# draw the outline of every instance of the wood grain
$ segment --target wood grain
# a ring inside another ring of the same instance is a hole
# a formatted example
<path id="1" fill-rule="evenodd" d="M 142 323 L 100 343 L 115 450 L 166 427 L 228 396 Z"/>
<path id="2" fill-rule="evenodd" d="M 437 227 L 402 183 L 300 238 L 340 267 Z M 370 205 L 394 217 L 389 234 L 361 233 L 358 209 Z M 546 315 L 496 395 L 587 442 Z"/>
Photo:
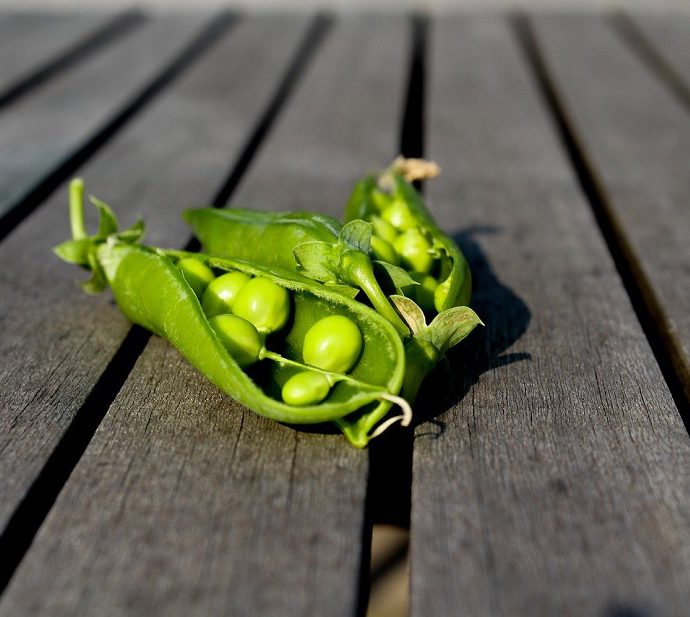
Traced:
<path id="1" fill-rule="evenodd" d="M 631 12 L 630 17 L 657 53 L 668 65 L 671 69 L 684 83 L 685 90 L 690 91 L 690 21 L 690 15 L 686 12 L 669 13 L 665 12 L 660 13 L 640 10 Z"/>
<path id="2" fill-rule="evenodd" d="M 0 13 L 0 101 L 6 92 L 22 80 L 43 71 L 46 66 L 51 65 L 109 24 L 114 22 L 115 17 L 112 13 L 108 14 L 63 12 L 59 13 Z M 131 15 L 130 24 L 134 21 L 135 16 Z"/>
<path id="3" fill-rule="evenodd" d="M 456 234 L 471 261 L 475 275 L 474 305 L 488 326 L 460 348 L 451 362 L 459 388 L 453 401 L 431 401 L 426 410 L 428 420 L 415 429 L 411 537 L 412 615 L 681 615 L 690 603 L 687 573 L 690 569 L 690 442 L 584 197 L 579 189 L 512 30 L 499 17 L 445 18 L 434 21 L 429 100 L 429 155 L 440 162 L 445 172 L 427 188 L 433 212 L 448 231 Z M 568 36 L 570 57 L 586 54 L 592 41 L 582 32 Z M 572 84 L 582 91 L 594 88 L 592 75 L 603 61 L 599 59 Z"/>
<path id="4" fill-rule="evenodd" d="M 207 615 L 211 614 L 282 615 L 353 615 L 358 608 L 368 453 L 352 449 L 340 435 L 299 432 L 256 416 L 217 392 L 162 340 L 151 340 L 73 473 L 0 604 L 0 615 L 68 615 L 85 612 L 102 615 Z M 403 92 L 406 34 L 404 19 L 344 18 L 327 41 L 294 96 L 240 191 L 244 204 L 286 208 L 299 201 L 302 207 L 337 212 L 347 194 L 340 195 L 341 175 L 332 172 L 332 161 L 339 161 L 351 176 L 361 172 L 366 160 L 392 155 L 398 119 L 389 107 Z M 98 194 L 115 195 L 114 205 L 132 211 L 131 201 L 138 197 L 156 243 L 183 244 L 187 232 L 176 222 L 180 209 L 208 197 L 210 170 L 237 155 L 233 135 L 252 124 L 248 110 L 261 111 L 260 84 L 272 82 L 275 69 L 291 56 L 285 44 L 297 25 L 294 20 L 274 19 L 237 32 L 234 45 L 207 59 L 199 78 L 169 92 L 159 107 L 176 113 L 154 114 L 128 135 L 143 142 L 154 125 L 164 151 L 157 156 L 115 144 L 85 176 L 98 179 Z M 123 319 L 90 304 L 89 322 L 120 330 Z M 174 127 L 195 140 L 178 143 Z M 374 89 L 371 82 L 385 71 L 388 78 Z M 137 152 L 128 163 L 121 162 L 124 152 Z M 293 167 L 297 159 L 308 172 Z M 216 150 L 223 138 L 223 156 Z M 88 302 L 71 297 L 76 305 Z M 350 110 L 355 101 L 360 112 Z"/>
<path id="5" fill-rule="evenodd" d="M 199 14 L 189 18 L 167 17 L 146 23 L 104 50 L 75 67 L 9 108 L 1 117 L 0 154 L 0 215 L 4 214 L 75 150 L 80 146 L 162 70 L 175 52 L 182 49 L 184 43 L 209 19 L 208 15 Z"/>
<path id="6" fill-rule="evenodd" d="M 130 329 L 107 294 L 86 298 L 76 284 L 85 274 L 57 260 L 50 248 L 70 236 L 65 186 L 0 244 L 1 257 L 14 266 L 0 275 L 0 297 L 3 333 L 0 343 L 2 357 L 13 359 L 0 367 L 0 416 L 2 441 L 0 447 L 0 528 L 4 526 Z M 281 60 L 290 53 L 302 31 L 304 20 L 286 20 L 282 36 L 272 22 L 248 24 L 237 33 L 238 43 L 233 33 L 128 127 L 82 170 L 89 192 L 109 200 L 127 226 L 141 213 L 151 225 L 150 238 L 163 244 L 183 243 L 189 232 L 178 216 L 184 207 L 209 198 L 226 173 L 229 158 L 240 149 L 258 112 L 256 103 L 267 99 L 286 64 Z M 175 52 L 197 31 L 197 22 L 192 20 L 169 47 L 159 40 L 157 55 Z M 259 50 L 247 44 L 253 39 L 270 35 L 276 42 Z M 242 78 L 246 87 L 233 92 L 238 79 Z M 246 75 L 251 64 L 262 73 Z M 151 52 L 145 45 L 141 53 Z"/>
<path id="7" fill-rule="evenodd" d="M 616 232 L 627 254 L 646 300 L 670 351 L 673 365 L 690 400 L 690 226 L 690 211 L 687 206 L 690 194 L 690 118 L 688 111 L 656 77 L 601 20 L 594 16 L 583 16 L 566 20 L 544 18 L 537 20 L 536 27 L 552 77 L 562 95 L 567 112 L 608 199 L 606 204 Z M 596 60 L 597 72 L 589 69 Z"/>

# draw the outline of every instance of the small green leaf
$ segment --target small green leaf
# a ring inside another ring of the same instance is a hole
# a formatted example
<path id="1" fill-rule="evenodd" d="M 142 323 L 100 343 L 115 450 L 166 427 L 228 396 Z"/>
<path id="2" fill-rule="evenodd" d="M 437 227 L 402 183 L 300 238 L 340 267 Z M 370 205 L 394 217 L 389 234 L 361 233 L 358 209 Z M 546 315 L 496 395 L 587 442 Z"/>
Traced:
<path id="1" fill-rule="evenodd" d="M 360 219 L 355 219 L 344 225 L 340 233 L 339 241 L 343 242 L 366 253 L 370 252 L 369 251 L 373 225 Z"/>
<path id="2" fill-rule="evenodd" d="M 408 325 L 414 337 L 426 329 L 426 322 L 424 314 L 422 310 L 413 300 L 401 295 L 391 295 L 390 298 L 396 309 Z"/>
<path id="3" fill-rule="evenodd" d="M 381 278 L 386 286 L 390 288 L 394 288 L 398 294 L 403 295 L 403 288 L 420 284 L 412 278 L 407 271 L 400 267 L 384 261 L 374 260 L 373 262 L 377 278 Z"/>
<path id="4" fill-rule="evenodd" d="M 428 327 L 428 334 L 433 345 L 439 350 L 439 354 L 442 355 L 450 348 L 456 345 L 471 333 L 477 325 L 484 325 L 482 321 L 471 308 L 464 306 L 459 306 L 448 309 L 438 314 Z"/>
<path id="5" fill-rule="evenodd" d="M 89 265 L 89 254 L 92 250 L 93 244 L 92 240 L 88 238 L 82 238 L 74 240 L 68 240 L 53 248 L 54 253 L 63 260 L 69 263 L 84 266 Z"/>
<path id="6" fill-rule="evenodd" d="M 118 221 L 112 209 L 104 202 L 93 196 L 89 196 L 89 201 L 99 209 L 99 228 L 98 235 L 101 237 L 106 237 L 111 234 L 116 233 L 118 229 Z"/>
<path id="7" fill-rule="evenodd" d="M 117 238 L 125 242 L 134 243 L 138 241 L 144 236 L 145 232 L 145 225 L 143 219 L 138 219 L 131 227 L 121 232 L 117 233 Z"/>
<path id="8" fill-rule="evenodd" d="M 294 248 L 293 252 L 299 268 L 300 273 L 311 278 L 324 282 L 337 282 L 337 271 L 339 259 L 339 247 L 328 242 L 318 241 L 311 241 L 300 244 Z"/>
<path id="9" fill-rule="evenodd" d="M 82 283 L 81 286 L 84 291 L 89 294 L 96 294 L 102 292 L 106 286 L 106 280 L 105 275 L 100 265 L 94 252 L 90 252 L 88 261 L 92 274 L 91 278 L 87 281 Z"/>
<path id="10" fill-rule="evenodd" d="M 332 290 L 353 299 L 356 297 L 360 290 L 354 287 L 337 283 L 330 282 L 326 282 L 325 285 L 329 290 Z"/>

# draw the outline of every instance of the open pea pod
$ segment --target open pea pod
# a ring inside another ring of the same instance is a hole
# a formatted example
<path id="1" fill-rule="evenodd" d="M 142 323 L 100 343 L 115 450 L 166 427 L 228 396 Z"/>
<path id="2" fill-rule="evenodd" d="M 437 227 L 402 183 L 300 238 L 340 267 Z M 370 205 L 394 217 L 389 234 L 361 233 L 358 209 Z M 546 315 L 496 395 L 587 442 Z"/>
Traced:
<path id="1" fill-rule="evenodd" d="M 412 330 L 412 336 L 404 339 L 406 362 L 405 377 L 401 392 L 404 399 L 413 403 L 424 380 L 434 369 L 446 352 L 464 339 L 479 325 L 484 325 L 480 318 L 470 307 L 464 306 L 453 307 L 441 312 L 427 326 L 425 314 L 416 303 L 405 296 L 393 295 L 391 299 Z M 372 437 L 378 435 L 395 422 L 394 418 L 384 420 L 385 413 L 380 412 L 363 415 L 351 415 L 335 421 L 348 439 L 353 443 L 365 442 Z"/>
<path id="2" fill-rule="evenodd" d="M 74 180 L 70 190 L 70 214 L 73 238 L 54 249 L 62 259 L 91 270 L 92 278 L 85 286 L 86 291 L 95 292 L 110 286 L 118 306 L 128 319 L 165 338 L 206 377 L 228 395 L 260 414 L 278 421 L 293 424 L 309 424 L 340 420 L 348 416 L 385 418 L 394 403 L 404 410 L 396 419 L 409 424 L 411 408 L 398 394 L 403 384 L 405 365 L 405 354 L 401 340 L 392 326 L 372 309 L 320 284 L 244 261 L 225 259 L 208 255 L 149 247 L 137 243 L 144 232 L 141 222 L 126 231 L 118 231 L 115 216 L 105 204 L 93 199 L 102 214 L 98 233 L 90 236 L 85 232 L 82 200 L 83 184 Z M 260 279 L 287 292 L 289 316 L 284 326 L 265 336 L 252 364 L 241 367 L 206 314 L 181 262 L 190 259 L 196 260 L 216 276 L 229 272 L 241 272 L 250 279 Z M 342 316 L 358 328 L 362 337 L 362 345 L 353 366 L 344 374 L 307 365 L 303 356 L 304 337 L 316 323 L 328 316 Z M 281 400 L 281 391 L 286 382 L 297 373 L 305 371 L 326 376 L 331 390 L 319 404 L 291 405 Z M 362 448 L 371 436 L 360 437 L 352 442 Z"/>
<path id="3" fill-rule="evenodd" d="M 234 208 L 228 209 L 202 208 L 186 210 L 183 217 L 190 225 L 206 253 L 233 259 L 242 259 L 270 267 L 296 272 L 307 278 L 320 281 L 347 295 L 353 290 L 361 289 L 376 310 L 394 326 L 400 336 L 409 336 L 409 330 L 390 303 L 377 280 L 369 253 L 371 233 L 371 225 L 362 221 L 353 221 L 344 226 L 328 215 L 305 213 L 274 213 Z M 405 277 L 408 284 L 417 284 L 400 269 L 383 263 L 386 276 Z"/>
<path id="4" fill-rule="evenodd" d="M 389 246 L 394 256 L 421 286 L 403 291 L 418 302 L 427 313 L 439 313 L 450 308 L 468 304 L 471 296 L 471 273 L 467 262 L 456 243 L 439 229 L 421 197 L 409 180 L 434 175 L 437 169 L 433 164 L 420 160 L 398 158 L 389 169 L 378 175 L 369 175 L 357 183 L 345 207 L 345 221 L 360 219 L 373 223 L 375 241 L 389 252 Z M 430 168 L 434 170 L 429 175 L 425 175 Z"/>

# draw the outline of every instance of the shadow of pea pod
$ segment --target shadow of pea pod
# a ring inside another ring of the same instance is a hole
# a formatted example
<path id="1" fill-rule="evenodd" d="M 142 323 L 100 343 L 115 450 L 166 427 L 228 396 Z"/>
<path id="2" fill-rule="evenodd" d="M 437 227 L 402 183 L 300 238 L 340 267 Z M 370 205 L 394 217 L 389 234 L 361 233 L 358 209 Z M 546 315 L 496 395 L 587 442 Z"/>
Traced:
<path id="1" fill-rule="evenodd" d="M 417 433 L 416 438 L 430 437 L 437 438 L 445 431 L 445 424 L 435 418 L 462 399 L 483 373 L 493 369 L 531 358 L 530 353 L 505 353 L 525 332 L 531 319 L 531 313 L 528 307 L 515 291 L 497 277 L 476 239 L 480 235 L 493 235 L 501 232 L 496 227 L 476 227 L 459 231 L 453 235 L 454 241 L 458 244 L 469 263 L 473 279 L 472 307 L 486 324 L 484 328 L 478 328 L 465 340 L 449 351 L 446 357 L 426 380 L 421 390 L 415 406 L 415 424 L 428 423 L 431 430 Z"/>

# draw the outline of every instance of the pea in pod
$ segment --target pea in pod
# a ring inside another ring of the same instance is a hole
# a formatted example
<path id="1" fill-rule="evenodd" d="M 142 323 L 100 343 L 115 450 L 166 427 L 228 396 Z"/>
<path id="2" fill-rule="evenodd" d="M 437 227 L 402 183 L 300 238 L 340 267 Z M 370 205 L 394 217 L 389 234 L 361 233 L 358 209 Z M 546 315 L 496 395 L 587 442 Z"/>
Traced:
<path id="1" fill-rule="evenodd" d="M 349 294 L 353 288 L 362 290 L 376 310 L 391 322 L 401 337 L 409 336 L 409 330 L 390 303 L 375 274 L 375 267 L 384 268 L 386 276 L 397 280 L 404 279 L 403 284 L 416 284 L 402 269 L 392 264 L 372 261 L 369 255 L 372 225 L 363 221 L 352 221 L 344 226 L 328 215 L 305 213 L 274 213 L 235 208 L 229 209 L 202 208 L 185 211 L 184 216 L 207 253 L 233 259 L 240 259 L 260 263 L 266 266 L 296 272 L 307 278 L 326 283 L 342 293 Z"/>
<path id="2" fill-rule="evenodd" d="M 392 245 L 402 265 L 417 282 L 423 274 L 438 281 L 431 298 L 419 302 L 427 312 L 441 312 L 453 307 L 467 305 L 471 295 L 471 274 L 468 264 L 455 242 L 439 229 L 421 197 L 409 180 L 433 176 L 439 169 L 432 163 L 415 159 L 405 159 L 400 157 L 382 174 L 367 176 L 356 185 L 345 208 L 345 221 L 361 220 L 372 222 L 377 237 Z M 419 300 L 417 287 L 402 290 L 413 299 Z M 429 284 L 421 295 L 428 298 Z"/>
<path id="3" fill-rule="evenodd" d="M 394 419 L 408 425 L 411 418 L 410 405 L 398 395 L 403 383 L 405 367 L 405 354 L 401 340 L 392 325 L 370 308 L 320 284 L 244 261 L 226 259 L 203 254 L 149 247 L 139 244 L 144 226 L 140 221 L 129 229 L 119 232 L 116 217 L 105 203 L 92 199 L 100 212 L 99 231 L 90 237 L 85 231 L 83 208 L 83 183 L 77 179 L 70 185 L 70 214 L 73 238 L 54 249 L 61 259 L 92 270 L 92 279 L 83 286 L 87 292 L 99 292 L 109 285 L 120 309 L 127 318 L 166 339 L 209 380 L 230 396 L 260 414 L 278 421 L 294 424 L 308 424 L 342 420 L 349 416 L 358 420 L 367 417 L 374 426 L 385 418 L 394 403 L 404 411 Z M 247 299 L 242 308 L 244 317 L 231 313 L 209 317 L 204 311 L 199 296 L 205 280 L 209 283 L 208 271 L 215 276 L 230 272 L 239 272 L 262 284 L 255 287 L 279 289 L 277 306 L 270 298 L 259 297 L 257 302 Z M 305 341 L 322 320 L 335 317 L 345 320 L 361 333 L 362 341 L 352 358 L 337 366 L 319 367 L 318 352 L 305 350 Z M 288 394 L 286 403 L 281 394 L 287 383 L 297 375 L 305 372 L 321 375 L 323 379 L 307 380 Z M 359 435 L 353 443 L 362 448 L 377 431 Z M 289 317 L 283 310 L 288 297 Z M 202 267 L 193 266 L 189 260 L 196 260 Z M 196 274 L 193 281 L 188 280 L 189 272 Z M 323 380 L 328 384 L 328 392 L 324 392 Z M 258 324 L 246 324 L 254 318 Z"/>

